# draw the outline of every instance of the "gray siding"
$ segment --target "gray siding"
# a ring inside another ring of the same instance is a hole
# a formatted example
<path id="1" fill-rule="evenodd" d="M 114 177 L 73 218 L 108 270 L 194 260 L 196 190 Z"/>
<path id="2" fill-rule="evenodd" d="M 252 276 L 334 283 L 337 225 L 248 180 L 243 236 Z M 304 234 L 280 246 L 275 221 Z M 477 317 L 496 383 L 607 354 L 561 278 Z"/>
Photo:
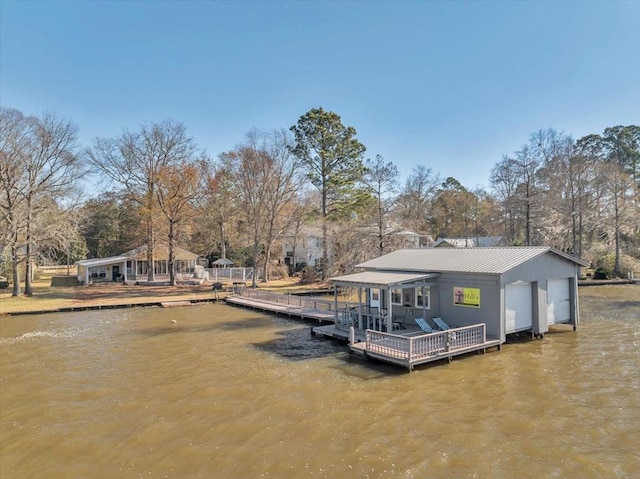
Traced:
<path id="1" fill-rule="evenodd" d="M 488 274 L 447 273 L 441 275 L 439 279 L 439 297 L 440 301 L 439 308 L 433 316 L 441 316 L 448 324 L 462 327 L 485 322 L 487 329 L 487 338 L 503 338 L 503 328 L 501 319 L 500 282 L 498 275 Z M 453 287 L 467 287 L 480 289 L 480 308 L 461 306 L 454 304 Z"/>
<path id="2" fill-rule="evenodd" d="M 502 275 L 502 285 L 513 283 L 519 281 L 533 282 L 535 281 L 544 282 L 548 279 L 552 279 L 573 278 L 579 270 L 579 266 L 553 254 L 547 253 L 513 268 Z"/>
<path id="3" fill-rule="evenodd" d="M 578 319 L 577 296 L 577 283 L 576 279 L 580 270 L 580 266 L 554 254 L 548 253 L 528 261 L 516 267 L 502 275 L 501 287 L 519 281 L 532 282 L 533 318 L 533 334 L 543 334 L 548 332 L 547 306 L 547 281 L 553 279 L 569 279 L 572 302 L 571 315 L 573 324 L 577 325 Z M 504 300 L 501 313 L 504 318 Z"/>

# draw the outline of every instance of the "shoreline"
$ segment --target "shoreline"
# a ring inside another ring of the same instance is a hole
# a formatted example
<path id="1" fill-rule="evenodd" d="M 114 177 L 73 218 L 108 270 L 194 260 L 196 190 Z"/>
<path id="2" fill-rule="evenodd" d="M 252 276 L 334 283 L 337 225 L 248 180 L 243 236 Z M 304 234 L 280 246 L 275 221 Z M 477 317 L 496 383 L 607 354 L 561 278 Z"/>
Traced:
<path id="1" fill-rule="evenodd" d="M 189 305 L 217 302 L 222 298 L 216 297 L 212 298 L 187 299 L 183 298 L 172 298 L 168 300 L 156 301 L 148 301 L 124 303 L 106 304 L 92 304 L 64 307 L 50 309 L 32 310 L 25 310 L 6 312 L 0 313 L 0 317 L 5 316 L 13 316 L 36 315 L 52 313 L 75 312 L 94 310 L 117 309 L 128 309 L 142 307 L 165 307 Z"/>
<path id="2" fill-rule="evenodd" d="M 219 291 L 213 289 L 213 282 L 194 285 L 179 285 L 174 287 L 157 284 L 146 284 L 100 283 L 89 286 L 76 286 L 72 287 L 56 286 L 52 287 L 48 281 L 34 285 L 34 295 L 30 297 L 22 295 L 14 298 L 7 290 L 0 290 L 0 317 L 40 314 L 108 309 L 121 309 L 143 307 L 163 306 L 167 307 L 190 304 L 211 303 L 225 299 L 229 287 Z M 303 292 L 308 295 L 327 286 L 320 284 L 300 284 L 297 280 L 273 280 L 268 283 L 259 285 L 259 289 L 276 291 L 293 294 Z"/>
<path id="3" fill-rule="evenodd" d="M 71 291 L 61 288 L 54 288 L 57 297 L 52 300 L 36 296 L 31 298 L 21 297 L 15 300 L 20 302 L 33 300 L 33 304 L 22 304 L 4 312 L 0 301 L 0 318 L 12 316 L 39 315 L 44 314 L 109 309 L 126 309 L 142 307 L 174 307 L 218 302 L 225 299 L 228 294 L 224 291 L 212 291 L 208 285 L 206 289 L 201 288 L 184 290 L 159 291 L 156 286 L 149 286 L 142 290 L 137 289 L 126 291 L 116 288 L 103 295 L 95 295 L 85 294 L 88 298 L 81 298 L 87 290 Z M 640 280 L 591 280 L 579 282 L 579 287 L 590 289 L 595 286 L 640 286 Z M 326 294 L 326 289 L 318 289 L 306 285 L 296 292 L 289 291 L 286 287 L 297 286 L 290 283 L 283 285 L 283 293 L 308 295 L 316 293 L 321 294 Z M 43 307 L 42 302 L 58 302 L 61 306 Z M 271 285 L 273 290 L 277 291 L 280 287 Z M 143 294 L 125 294 L 134 292 Z M 67 299 L 63 293 L 67 293 Z"/>

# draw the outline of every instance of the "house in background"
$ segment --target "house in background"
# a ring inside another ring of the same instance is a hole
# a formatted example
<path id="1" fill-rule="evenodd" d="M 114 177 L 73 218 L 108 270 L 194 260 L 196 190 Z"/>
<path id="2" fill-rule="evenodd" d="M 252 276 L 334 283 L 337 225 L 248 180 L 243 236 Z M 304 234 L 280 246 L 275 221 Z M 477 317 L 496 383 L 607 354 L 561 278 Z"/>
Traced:
<path id="1" fill-rule="evenodd" d="M 320 266 L 322 259 L 322 229 L 314 226 L 307 226 L 302 228 L 296 238 L 292 235 L 283 237 L 282 241 L 284 262 L 294 272 L 297 266 L 302 265 L 315 267 Z M 431 236 L 424 236 L 417 233 L 400 227 L 394 224 L 389 224 L 384 232 L 385 242 L 389 247 L 389 251 L 401 248 L 417 248 L 430 245 L 433 241 Z M 375 224 L 362 228 L 362 236 L 374 241 L 378 233 Z"/>
<path id="2" fill-rule="evenodd" d="M 485 247 L 498 247 L 509 246 L 508 241 L 502 236 L 487 236 L 483 237 L 452 238 L 439 238 L 433 243 L 432 247 L 449 247 L 462 248 Z"/>
<path id="3" fill-rule="evenodd" d="M 282 245 L 284 261 L 285 265 L 289 266 L 291 271 L 295 271 L 300 266 L 310 266 L 314 267 L 319 266 L 322 260 L 322 246 L 323 242 L 322 237 L 322 229 L 310 226 L 306 226 L 302 228 L 297 236 L 292 235 L 284 236 L 282 240 Z"/>
<path id="4" fill-rule="evenodd" d="M 93 282 L 126 281 L 145 281 L 148 277 L 147 245 L 144 245 L 133 250 L 124 253 L 118 256 L 83 260 L 76 262 L 78 281 L 82 284 L 87 285 Z M 175 254 L 176 274 L 192 275 L 196 273 L 196 266 L 199 256 L 181 248 L 175 247 Z M 166 245 L 158 245 L 154 252 L 154 272 L 157 278 L 164 279 L 168 278 L 168 249 Z"/>

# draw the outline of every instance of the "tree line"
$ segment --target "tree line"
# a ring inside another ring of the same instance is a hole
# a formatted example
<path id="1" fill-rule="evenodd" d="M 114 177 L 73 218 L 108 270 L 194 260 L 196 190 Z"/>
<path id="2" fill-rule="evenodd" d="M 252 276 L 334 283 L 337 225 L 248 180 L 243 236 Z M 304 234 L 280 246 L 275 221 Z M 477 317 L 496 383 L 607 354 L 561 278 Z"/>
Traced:
<path id="1" fill-rule="evenodd" d="M 535 131 L 522 147 L 498 160 L 490 172 L 490 188 L 467 188 L 454 177 L 443 178 L 425 164 L 416 165 L 403 185 L 396 165 L 380 156 L 365 158 L 366 148 L 357 138 L 356 128 L 345 126 L 337 113 L 314 107 L 288 129 L 252 130 L 232 149 L 212 157 L 198 146 L 181 122 L 167 120 L 143 125 L 111 138 L 98 138 L 89 146 L 79 145 L 77 126 L 52 114 L 30 117 L 15 109 L 0 106 L 0 251 L 3 271 L 13 280 L 13 295 L 32 294 L 31 278 L 34 264 L 64 264 L 82 259 L 112 256 L 146 244 L 149 264 L 153 264 L 155 244 L 167 244 L 169 253 L 168 268 L 171 283 L 175 285 L 175 252 L 178 245 L 210 259 L 231 258 L 237 265 L 264 267 L 266 281 L 278 264 L 283 237 L 299 240 L 306 225 L 318 226 L 322 237 L 322 260 L 309 271 L 322 279 L 351 270 L 355 264 L 404 246 L 403 233 L 411 231 L 421 236 L 425 247 L 438 237 L 464 237 L 502 236 L 510 245 L 550 245 L 618 275 L 637 269 L 640 252 L 640 126 L 614 126 L 576 140 L 568 134 L 551 129 Z M 81 181 L 89 176 L 99 181 L 99 191 L 87 199 L 80 192 Z M 154 268 L 148 268 L 148 280 L 155 280 Z"/>

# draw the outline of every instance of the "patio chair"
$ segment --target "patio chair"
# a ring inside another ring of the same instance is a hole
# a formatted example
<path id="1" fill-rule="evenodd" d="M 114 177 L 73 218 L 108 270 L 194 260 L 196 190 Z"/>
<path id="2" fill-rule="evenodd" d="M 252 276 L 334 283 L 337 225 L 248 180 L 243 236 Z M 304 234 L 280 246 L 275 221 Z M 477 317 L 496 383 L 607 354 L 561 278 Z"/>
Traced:
<path id="1" fill-rule="evenodd" d="M 421 328 L 423 332 L 428 333 L 426 334 L 434 333 L 435 331 L 425 320 L 424 318 L 415 318 L 415 321 L 420 328 Z"/>
<path id="2" fill-rule="evenodd" d="M 438 328 L 443 331 L 450 329 L 451 329 L 449 325 L 443 320 L 439 317 L 433 317 L 432 319 Z"/>

